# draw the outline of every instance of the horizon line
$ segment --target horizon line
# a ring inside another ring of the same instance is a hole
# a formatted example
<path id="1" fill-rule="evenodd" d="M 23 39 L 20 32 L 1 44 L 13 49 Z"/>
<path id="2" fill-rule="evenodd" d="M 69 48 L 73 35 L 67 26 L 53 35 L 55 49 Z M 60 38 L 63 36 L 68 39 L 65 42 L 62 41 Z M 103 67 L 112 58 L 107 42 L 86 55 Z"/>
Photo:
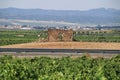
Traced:
<path id="1" fill-rule="evenodd" d="M 84 9 L 79 10 L 77 9 L 78 10 L 73 9 L 69 10 L 71 9 L 49 9 L 37 8 L 24 8 L 12 7 L 3 7 L 5 8 L 0 8 L 1 9 L 6 9 L 10 8 L 17 9 L 35 9 L 48 10 L 61 10 L 66 11 L 64 10 L 69 11 L 84 11 L 97 9 L 109 9 L 120 10 L 120 9 L 112 8 L 99 7 L 99 8 L 86 9 L 82 10 Z"/>

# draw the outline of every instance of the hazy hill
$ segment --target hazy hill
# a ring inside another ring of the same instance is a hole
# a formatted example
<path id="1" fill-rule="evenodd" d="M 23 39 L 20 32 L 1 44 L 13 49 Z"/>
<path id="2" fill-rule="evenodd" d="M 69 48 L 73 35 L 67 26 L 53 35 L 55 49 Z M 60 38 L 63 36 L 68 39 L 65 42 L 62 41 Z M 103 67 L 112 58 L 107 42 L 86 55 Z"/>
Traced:
<path id="1" fill-rule="evenodd" d="M 114 23 L 120 23 L 120 10 L 112 9 L 111 8 L 109 9 L 101 8 L 89 10 L 84 11 L 74 10 L 51 10 L 35 9 L 26 9 L 10 8 L 3 8 L 5 9 L 0 9 L 0 18 L 9 19 L 20 19 L 35 20 L 45 20 L 50 21 L 48 20 L 59 21 L 73 22 L 80 23 L 90 23 L 99 24 Z"/>

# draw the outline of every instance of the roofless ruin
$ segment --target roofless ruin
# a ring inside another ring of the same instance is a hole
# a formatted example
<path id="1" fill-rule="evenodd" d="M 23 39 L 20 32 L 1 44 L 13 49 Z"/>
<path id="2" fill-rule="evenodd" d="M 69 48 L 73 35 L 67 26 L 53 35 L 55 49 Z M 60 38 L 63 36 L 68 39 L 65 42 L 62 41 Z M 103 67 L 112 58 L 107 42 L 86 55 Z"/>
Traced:
<path id="1" fill-rule="evenodd" d="M 62 41 L 67 42 L 68 40 L 68 42 L 73 40 L 73 30 L 72 29 L 68 30 L 56 29 L 48 29 L 48 41 L 53 42 Z"/>

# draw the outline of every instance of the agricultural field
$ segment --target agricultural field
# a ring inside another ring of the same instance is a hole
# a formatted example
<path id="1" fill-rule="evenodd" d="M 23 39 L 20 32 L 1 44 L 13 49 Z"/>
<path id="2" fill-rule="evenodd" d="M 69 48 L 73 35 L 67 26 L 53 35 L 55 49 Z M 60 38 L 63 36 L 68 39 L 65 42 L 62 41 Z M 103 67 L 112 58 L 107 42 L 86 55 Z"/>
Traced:
<path id="1" fill-rule="evenodd" d="M 76 41 L 89 42 L 120 42 L 120 30 L 100 30 L 102 31 L 96 30 L 87 30 L 85 31 L 81 30 L 83 31 L 78 31 L 74 32 L 74 36 L 73 40 Z"/>
<path id="2" fill-rule="evenodd" d="M 23 43 L 27 43 L 36 41 L 41 38 L 46 38 L 47 36 L 46 32 L 45 31 L 35 30 L 0 30 L 0 46 L 5 45 L 18 44 Z"/>
<path id="3" fill-rule="evenodd" d="M 84 56 L 75 58 L 69 57 L 71 56 L 59 58 L 42 57 L 26 58 L 19 58 L 6 55 L 1 57 L 0 58 L 0 79 L 3 80 L 120 80 L 120 64 L 119 59 L 120 61 L 120 55 L 116 56 L 117 57 L 107 58 L 91 58 L 88 56 Z"/>
<path id="4" fill-rule="evenodd" d="M 0 30 L 0 46 L 7 45 L 15 44 L 28 43 L 35 42 L 40 40 L 43 41 L 47 41 L 48 35 L 47 31 L 35 30 Z M 74 31 L 73 36 L 74 34 L 73 38 L 73 42 L 112 42 L 119 43 L 120 41 L 120 30 L 108 30 L 104 31 L 106 30 L 101 31 L 97 30 L 83 30 L 81 31 Z"/>

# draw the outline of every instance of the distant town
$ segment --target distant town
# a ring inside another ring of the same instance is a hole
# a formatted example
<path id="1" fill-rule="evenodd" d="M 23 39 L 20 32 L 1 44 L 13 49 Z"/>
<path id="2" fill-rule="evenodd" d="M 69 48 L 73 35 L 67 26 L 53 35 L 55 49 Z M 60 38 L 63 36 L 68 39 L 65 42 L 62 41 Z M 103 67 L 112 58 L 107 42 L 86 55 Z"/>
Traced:
<path id="1" fill-rule="evenodd" d="M 120 29 L 120 26 L 103 26 L 99 25 L 93 26 L 75 26 L 77 25 L 73 26 L 55 26 L 57 27 L 49 26 L 44 25 L 46 26 L 36 26 L 22 25 L 13 25 L 15 26 L 11 25 L 0 25 L 0 29 L 9 29 L 13 30 L 11 29 L 15 30 L 13 29 L 27 30 L 42 30 L 55 29 L 66 29 L 64 30 L 68 29 L 79 30 L 111 30 Z"/>
<path id="2" fill-rule="evenodd" d="M 47 30 L 48 28 L 57 29 L 65 29 L 82 30 L 107 30 L 120 29 L 120 10 L 118 9 L 119 10 L 112 8 L 108 9 L 104 8 L 100 8 L 92 9 L 84 11 L 76 10 L 53 10 L 35 9 L 28 9 L 10 8 L 1 8 L 0 11 L 0 29 L 13 29 L 30 30 Z"/>

